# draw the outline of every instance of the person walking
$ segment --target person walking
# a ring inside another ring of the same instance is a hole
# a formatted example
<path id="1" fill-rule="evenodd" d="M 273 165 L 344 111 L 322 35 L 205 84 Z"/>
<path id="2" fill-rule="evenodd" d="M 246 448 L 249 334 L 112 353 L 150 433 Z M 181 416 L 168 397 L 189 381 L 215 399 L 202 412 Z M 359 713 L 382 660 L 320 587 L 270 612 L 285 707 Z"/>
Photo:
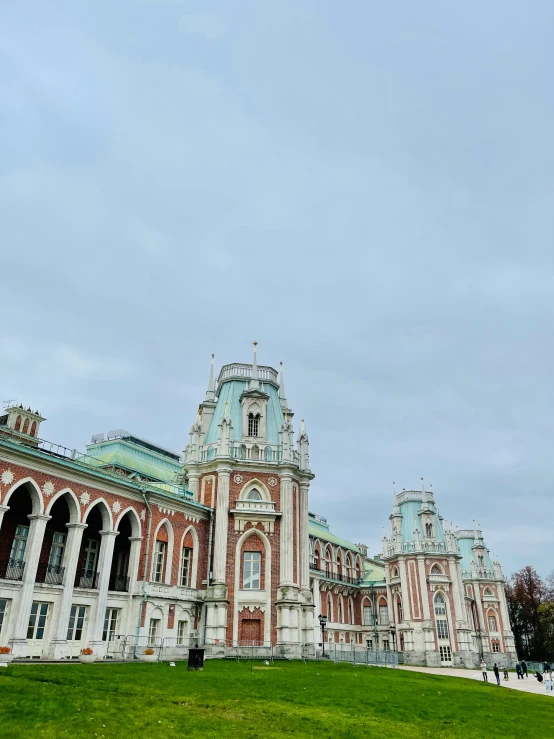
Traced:
<path id="1" fill-rule="evenodd" d="M 495 675 L 496 680 L 498 687 L 500 684 L 500 672 L 497 663 L 494 663 L 493 671 Z"/>
<path id="2" fill-rule="evenodd" d="M 505 667 L 503 672 L 504 678 L 503 676 L 504 681 L 508 681 L 509 680 L 509 676 L 507 667 Z"/>
<path id="3" fill-rule="evenodd" d="M 517 679 L 523 679 L 522 670 L 522 668 L 520 662 L 518 661 L 515 666 L 517 677 Z"/>
<path id="4" fill-rule="evenodd" d="M 483 679 L 483 681 L 488 682 L 488 678 L 487 667 L 486 663 L 483 658 L 481 664 L 481 668 Z"/>
<path id="5" fill-rule="evenodd" d="M 524 659 L 521 662 L 522 675 L 526 678 L 528 678 L 528 672 L 527 665 Z"/>

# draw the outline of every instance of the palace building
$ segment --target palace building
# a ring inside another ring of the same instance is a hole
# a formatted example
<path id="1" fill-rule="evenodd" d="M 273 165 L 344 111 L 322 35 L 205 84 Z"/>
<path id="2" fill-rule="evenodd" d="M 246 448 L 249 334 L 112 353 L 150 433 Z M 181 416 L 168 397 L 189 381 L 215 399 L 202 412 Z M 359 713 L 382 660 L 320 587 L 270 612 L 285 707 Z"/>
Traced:
<path id="1" fill-rule="evenodd" d="M 174 656 L 192 644 L 205 644 L 212 656 L 223 656 L 244 645 L 269 645 L 282 657 L 311 656 L 323 641 L 318 616 L 327 617 L 324 640 L 336 650 L 396 650 L 407 664 L 476 666 L 483 655 L 505 664 L 516 658 L 499 562 L 492 560 L 479 529 L 453 530 L 439 514 L 432 490 L 403 491 L 394 495 L 390 535 L 384 538 L 382 552 L 371 558 L 366 547 L 334 536 L 325 518 L 310 511 L 309 491 L 314 475 L 310 468 L 308 439 L 303 420 L 295 439 L 292 412 L 286 398 L 282 371 L 257 364 L 255 345 L 253 364 L 225 364 L 215 379 L 213 358 L 205 399 L 200 403 L 183 456 L 123 430 L 95 435 L 83 453 L 44 440 L 44 416 L 13 403 L 0 418 L 0 645 L 10 645 L 17 657 L 72 659 L 87 645 L 100 658 L 130 657 L 148 645 Z"/>

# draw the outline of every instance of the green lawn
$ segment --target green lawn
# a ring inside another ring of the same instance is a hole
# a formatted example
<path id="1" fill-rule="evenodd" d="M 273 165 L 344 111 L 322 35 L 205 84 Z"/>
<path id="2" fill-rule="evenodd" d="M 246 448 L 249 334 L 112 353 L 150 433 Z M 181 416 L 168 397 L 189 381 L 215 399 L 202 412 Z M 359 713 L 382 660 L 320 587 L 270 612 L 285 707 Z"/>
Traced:
<path id="1" fill-rule="evenodd" d="M 506 739 L 531 735 L 543 737 L 554 736 L 554 699 L 522 693 L 482 682 L 383 668 L 358 668 L 347 664 L 282 662 L 270 665 L 208 660 L 204 673 L 188 673 L 184 662 L 171 669 L 168 664 L 12 665 L 0 671 L 0 736 L 5 737 L 214 737 L 279 737 L 291 734 L 300 737 L 378 737 L 395 738 L 458 737 L 463 739 L 500 737 Z"/>

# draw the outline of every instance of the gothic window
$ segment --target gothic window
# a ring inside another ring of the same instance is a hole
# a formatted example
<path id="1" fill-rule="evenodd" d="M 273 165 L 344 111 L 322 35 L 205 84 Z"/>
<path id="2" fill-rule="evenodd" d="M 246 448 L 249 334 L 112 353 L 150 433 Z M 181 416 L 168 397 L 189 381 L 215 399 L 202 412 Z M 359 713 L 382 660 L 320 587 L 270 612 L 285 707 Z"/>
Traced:
<path id="1" fill-rule="evenodd" d="M 448 623 L 446 617 L 446 603 L 444 597 L 438 592 L 434 600 L 434 605 L 436 620 L 437 637 L 440 639 L 448 639 Z"/>
<path id="2" fill-rule="evenodd" d="M 248 436 L 257 437 L 259 434 L 259 425 L 260 415 L 258 414 L 254 415 L 253 413 L 248 413 Z"/>
<path id="3" fill-rule="evenodd" d="M 167 549 L 167 542 L 157 540 L 155 544 L 154 559 L 153 563 L 152 576 L 153 582 L 161 583 L 164 575 L 164 567 L 166 559 Z"/>
<path id="4" fill-rule="evenodd" d="M 247 497 L 248 500 L 254 500 L 258 501 L 262 500 L 262 495 L 255 487 L 248 492 Z"/>
<path id="5" fill-rule="evenodd" d="M 432 568 L 431 571 L 431 575 L 440 575 L 442 574 L 441 570 L 439 566 L 435 564 Z"/>
<path id="6" fill-rule="evenodd" d="M 428 523 L 425 523 L 425 533 L 426 537 L 432 537 L 433 533 L 432 525 L 430 522 L 426 522 Z"/>
<path id="7" fill-rule="evenodd" d="M 350 624 L 354 624 L 354 614 L 353 605 L 351 601 L 349 601 L 348 606 L 349 615 L 348 620 Z"/>
<path id="8" fill-rule="evenodd" d="M 363 609 L 363 621 L 364 625 L 374 625 L 373 622 L 372 606 L 364 606 Z"/>
<path id="9" fill-rule="evenodd" d="M 342 606 L 342 602 L 340 598 L 339 597 L 338 606 L 338 623 L 342 623 L 343 619 Z"/>
<path id="10" fill-rule="evenodd" d="M 21 427 L 22 419 L 21 415 L 18 415 L 16 419 L 15 426 L 15 431 L 19 431 Z"/>
<path id="11" fill-rule="evenodd" d="M 493 615 L 489 615 L 488 619 L 489 631 L 492 632 L 496 632 L 497 630 L 497 626 L 496 619 Z"/>
<path id="12" fill-rule="evenodd" d="M 478 565 L 479 567 L 483 567 L 484 565 L 484 558 L 482 554 L 479 554 L 477 558 L 478 560 Z"/>
<path id="13" fill-rule="evenodd" d="M 486 596 L 493 596 L 493 593 L 491 589 L 489 588 L 485 588 L 483 595 Z"/>
<path id="14" fill-rule="evenodd" d="M 188 587 L 190 583 L 190 578 L 192 562 L 192 549 L 188 547 L 183 547 L 182 550 L 181 566 L 180 581 L 180 585 L 183 586 Z"/>
<path id="15" fill-rule="evenodd" d="M 37 427 L 36 421 L 33 421 L 32 426 L 31 424 L 30 434 L 31 436 L 35 436 L 36 434 L 36 425 Z"/>
<path id="16" fill-rule="evenodd" d="M 435 607 L 435 615 L 446 615 L 446 606 L 444 598 L 439 592 L 435 597 L 434 601 Z"/>
<path id="17" fill-rule="evenodd" d="M 393 567 L 391 574 L 392 579 L 393 578 L 397 578 L 399 576 L 399 572 L 397 567 Z"/>
<path id="18" fill-rule="evenodd" d="M 251 459 L 255 460 L 259 460 L 260 456 L 259 447 L 256 445 L 254 445 L 251 450 Z"/>
<path id="19" fill-rule="evenodd" d="M 23 425 L 22 432 L 25 434 L 29 433 L 28 432 L 29 423 L 29 419 L 25 419 Z"/>
<path id="20" fill-rule="evenodd" d="M 403 610 L 402 603 L 400 599 L 398 599 L 397 604 L 397 610 L 398 622 L 402 624 L 403 618 Z"/>
<path id="21" fill-rule="evenodd" d="M 379 624 L 382 625 L 388 625 L 389 623 L 389 617 L 388 606 L 386 605 L 380 605 L 379 608 Z"/>

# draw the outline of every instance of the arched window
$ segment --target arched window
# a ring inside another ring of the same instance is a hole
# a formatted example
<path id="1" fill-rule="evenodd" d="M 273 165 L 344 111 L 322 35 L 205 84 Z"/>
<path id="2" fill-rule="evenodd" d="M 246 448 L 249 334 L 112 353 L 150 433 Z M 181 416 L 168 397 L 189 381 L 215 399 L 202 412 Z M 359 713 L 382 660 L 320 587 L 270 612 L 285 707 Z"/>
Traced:
<path id="1" fill-rule="evenodd" d="M 260 414 L 253 415 L 255 414 L 249 412 L 248 417 L 248 436 L 257 437 L 259 434 L 259 426 Z"/>
<path id="2" fill-rule="evenodd" d="M 392 579 L 393 578 L 397 578 L 399 576 L 399 572 L 397 567 L 393 567 L 391 574 Z"/>
<path id="3" fill-rule="evenodd" d="M 443 574 L 439 566 L 435 564 L 432 568 L 431 571 L 431 575 L 441 575 Z"/>
<path id="4" fill-rule="evenodd" d="M 363 619 L 363 625 L 374 625 L 373 613 L 371 603 L 366 599 L 363 604 L 363 614 L 362 612 Z"/>
<path id="5" fill-rule="evenodd" d="M 255 488 L 252 488 L 248 493 L 246 497 L 247 497 L 248 500 L 254 500 L 258 501 L 262 500 L 262 496 L 260 492 Z"/>
<path id="6" fill-rule="evenodd" d="M 436 618 L 437 639 L 448 639 L 448 623 L 446 617 L 446 603 L 444 597 L 439 593 L 437 593 L 434 599 L 434 606 Z"/>
<path id="7" fill-rule="evenodd" d="M 240 458 L 242 459 L 246 458 L 246 447 L 245 445 L 241 445 L 240 448 Z"/>
<path id="8" fill-rule="evenodd" d="M 484 556 L 481 554 L 479 554 L 477 558 L 478 560 L 478 565 L 479 567 L 483 567 L 484 565 Z"/>
<path id="9" fill-rule="evenodd" d="M 497 626 L 496 619 L 494 615 L 489 615 L 488 618 L 489 631 L 492 632 L 496 632 L 497 630 Z"/>
<path id="10" fill-rule="evenodd" d="M 342 623 L 343 621 L 343 616 L 342 601 L 340 597 L 339 596 L 338 605 L 338 623 Z"/>
<path id="11" fill-rule="evenodd" d="M 32 426 L 31 424 L 30 434 L 31 436 L 35 436 L 36 434 L 37 426 L 36 421 L 33 421 Z"/>
<path id="12" fill-rule="evenodd" d="M 28 417 L 27 419 L 24 420 L 22 431 L 24 434 L 28 433 L 29 421 Z"/>
<path id="13" fill-rule="evenodd" d="M 22 419 L 21 415 L 18 415 L 16 419 L 15 426 L 15 431 L 19 431 L 21 429 L 21 425 Z"/>
<path id="14" fill-rule="evenodd" d="M 400 598 L 397 601 L 397 611 L 398 623 L 402 623 L 403 619 L 403 611 L 402 602 Z"/>
<path id="15" fill-rule="evenodd" d="M 484 591 L 484 596 L 493 596 L 493 593 L 491 589 L 487 587 Z"/>
<path id="16" fill-rule="evenodd" d="M 432 524 L 429 522 L 428 521 L 425 525 L 425 533 L 427 537 L 432 537 L 433 533 Z"/>
<path id="17" fill-rule="evenodd" d="M 259 460 L 260 456 L 259 447 L 256 445 L 254 445 L 251 450 L 251 459 L 255 460 Z"/>
<path id="18" fill-rule="evenodd" d="M 437 593 L 434 600 L 435 608 L 435 615 L 446 615 L 446 606 L 445 601 L 443 597 L 440 593 Z"/>
<path id="19" fill-rule="evenodd" d="M 348 621 L 350 624 L 354 624 L 354 613 L 353 604 L 351 600 L 349 600 L 348 605 L 349 616 Z"/>

